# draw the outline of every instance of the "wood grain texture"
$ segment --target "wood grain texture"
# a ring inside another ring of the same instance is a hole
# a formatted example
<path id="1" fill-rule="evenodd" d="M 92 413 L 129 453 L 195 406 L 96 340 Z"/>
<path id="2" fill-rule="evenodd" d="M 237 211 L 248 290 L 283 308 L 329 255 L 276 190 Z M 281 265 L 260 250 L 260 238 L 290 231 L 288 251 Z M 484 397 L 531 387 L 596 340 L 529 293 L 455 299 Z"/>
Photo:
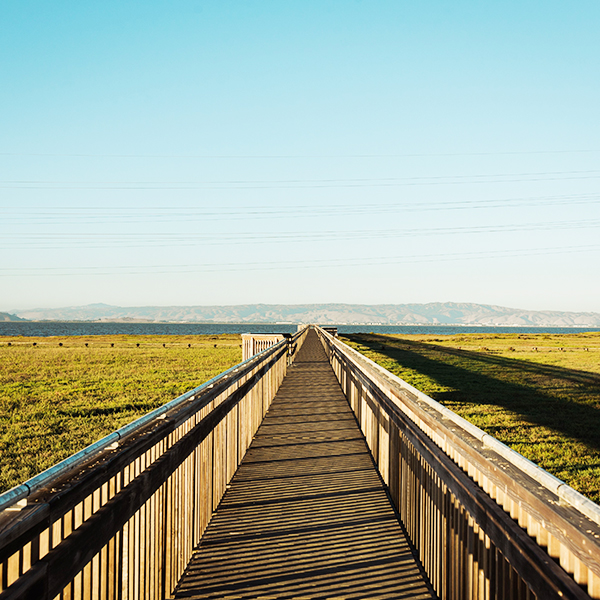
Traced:
<path id="1" fill-rule="evenodd" d="M 487 442 L 474 437 L 473 432 L 462 431 L 447 413 L 437 412 L 414 391 L 405 394 L 380 367 L 373 368 L 364 357 L 318 330 L 343 391 L 348 398 L 381 474 L 390 485 L 390 494 L 434 588 L 442 600 L 505 600 L 566 598 L 579 599 L 600 598 L 594 586 L 592 566 L 597 569 L 596 524 L 587 519 L 583 527 L 584 516 L 561 504 L 558 496 L 540 485 L 503 456 L 499 458 Z M 553 543 L 555 534 L 561 538 Z"/>
<path id="2" fill-rule="evenodd" d="M 57 478 L 50 487 L 36 490 L 28 500 L 29 504 L 14 514 L 0 515 L 0 600 L 88 599 L 93 600 L 161 600 L 170 596 L 226 487 L 285 373 L 289 360 L 287 346 L 278 346 L 233 370 L 198 394 L 131 434 L 103 455 L 86 463 L 75 473 Z M 296 341 L 299 345 L 306 332 L 298 332 Z M 267 378 L 272 385 L 265 387 L 263 378 Z"/>
<path id="3" fill-rule="evenodd" d="M 214 598 L 365 599 L 384 598 L 427 599 L 435 597 L 412 551 L 359 429 L 315 333 L 310 331 L 265 418 L 176 590 L 175 598 Z"/>

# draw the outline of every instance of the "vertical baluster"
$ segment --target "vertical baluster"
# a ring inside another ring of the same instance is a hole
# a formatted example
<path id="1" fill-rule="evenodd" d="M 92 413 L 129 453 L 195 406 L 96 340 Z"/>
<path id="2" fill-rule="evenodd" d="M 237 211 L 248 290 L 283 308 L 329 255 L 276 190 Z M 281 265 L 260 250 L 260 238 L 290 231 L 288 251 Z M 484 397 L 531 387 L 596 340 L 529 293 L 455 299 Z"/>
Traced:
<path id="1" fill-rule="evenodd" d="M 468 590 L 468 574 L 467 570 L 469 565 L 468 554 L 468 515 L 461 504 L 459 509 L 460 517 L 460 536 L 459 540 L 460 548 L 460 598 L 467 598 Z"/>
<path id="2" fill-rule="evenodd" d="M 179 578 L 179 569 L 183 547 L 182 514 L 182 487 L 183 483 L 182 470 L 182 465 L 174 471 L 174 497 L 173 526 L 172 530 L 174 537 L 174 543 L 171 569 L 172 589 L 175 587 Z"/>
<path id="3" fill-rule="evenodd" d="M 193 508 L 193 539 L 192 544 L 194 549 L 200 541 L 200 526 L 201 504 L 200 486 L 201 484 L 200 476 L 201 466 L 201 451 L 202 445 L 198 445 L 194 450 L 193 455 L 194 459 L 192 492 L 193 498 L 192 502 Z M 196 421 L 199 422 L 199 415 L 197 415 Z"/>
<path id="4" fill-rule="evenodd" d="M 91 564 L 91 596 L 92 600 L 100 600 L 100 552 L 93 557 Z M 92 495 L 92 514 L 99 510 L 101 503 L 101 489 L 95 489 Z"/>
<path id="5" fill-rule="evenodd" d="M 487 570 L 486 587 L 487 591 L 486 596 L 486 600 L 497 600 L 497 551 L 495 546 L 490 539 L 486 535 L 487 549 Z"/>
<path id="6" fill-rule="evenodd" d="M 548 553 L 552 558 L 559 559 L 561 552 L 561 545 L 558 539 L 549 533 L 548 532 L 547 537 L 548 542 L 547 549 Z"/>
<path id="7" fill-rule="evenodd" d="M 146 520 L 146 505 L 142 505 L 136 512 L 136 540 L 135 544 L 136 548 L 136 586 L 137 584 L 136 600 L 141 600 L 145 598 L 145 574 L 146 564 L 145 560 L 146 532 L 145 524 Z M 135 476 L 138 477 L 145 469 L 145 456 L 143 455 L 136 460 L 136 465 Z"/>
<path id="8" fill-rule="evenodd" d="M 477 591 L 478 569 L 476 549 L 477 549 L 477 535 L 476 526 L 473 520 L 470 516 L 467 516 L 467 539 L 466 543 L 467 559 L 467 569 L 466 573 L 467 579 L 467 597 L 477 600 Z"/>
<path id="9" fill-rule="evenodd" d="M 459 534 L 460 526 L 458 509 L 456 505 L 456 501 L 453 494 L 451 494 L 451 502 L 452 532 L 450 564 L 451 576 L 451 588 L 452 592 L 451 596 L 452 600 L 460 600 L 459 591 L 459 569 L 460 565 L 459 548 Z"/>
<path id="10" fill-rule="evenodd" d="M 170 592 L 170 588 L 169 565 L 171 553 L 171 541 L 172 543 L 170 523 L 172 477 L 169 477 L 163 485 L 162 490 L 161 536 L 162 544 L 161 569 L 161 595 L 166 597 Z"/>
<path id="11" fill-rule="evenodd" d="M 186 459 L 187 467 L 187 476 L 185 481 L 186 487 L 186 522 L 185 529 L 187 538 L 186 541 L 186 548 L 185 559 L 182 568 L 182 574 L 187 566 L 193 549 L 193 480 L 194 482 L 193 474 L 194 456 L 192 452 Z"/>
<path id="12" fill-rule="evenodd" d="M 116 551 L 117 533 L 109 542 L 107 548 L 106 561 L 107 559 L 107 573 L 106 596 L 107 600 L 116 600 L 116 582 L 117 576 L 116 559 L 117 561 Z M 108 499 L 110 500 L 115 494 L 115 477 L 110 479 L 108 487 Z"/>
<path id="13" fill-rule="evenodd" d="M 573 557 L 568 547 L 564 544 L 560 544 L 559 557 L 559 561 L 562 568 L 569 573 L 572 574 L 574 570 Z"/>
<path id="14" fill-rule="evenodd" d="M 154 579 L 154 563 L 153 540 L 154 526 L 153 512 L 154 494 L 145 502 L 145 520 L 143 526 L 145 534 L 145 573 L 144 577 L 145 581 L 145 600 L 153 600 L 154 592 L 153 577 Z"/>
<path id="15" fill-rule="evenodd" d="M 132 557 L 131 553 L 132 547 L 132 522 L 133 518 L 130 518 L 124 525 L 121 531 L 119 542 L 120 568 L 120 592 L 122 600 L 132 600 L 132 595 L 133 577 L 131 565 Z M 121 490 L 129 484 L 132 471 L 132 465 L 128 465 L 122 472 L 121 485 L 120 483 Z"/>
<path id="16" fill-rule="evenodd" d="M 429 465 L 425 462 L 424 467 L 425 488 L 424 486 L 425 512 L 425 516 L 427 535 L 425 540 L 426 558 L 426 572 L 431 574 L 432 570 L 432 543 L 435 534 L 433 517 L 431 507 L 432 493 L 431 484 L 431 474 Z"/>
<path id="17" fill-rule="evenodd" d="M 449 519 L 450 525 L 449 530 L 448 559 L 447 563 L 448 567 L 449 593 L 448 597 L 452 600 L 458 599 L 457 580 L 457 558 L 458 554 L 457 550 L 458 546 L 457 541 L 457 536 L 458 532 L 457 527 L 457 516 L 454 495 L 448 490 L 449 498 Z"/>
<path id="18" fill-rule="evenodd" d="M 31 542 L 24 544 L 22 551 L 22 560 L 21 575 L 26 572 L 31 568 Z"/>
<path id="19" fill-rule="evenodd" d="M 174 563 L 174 579 L 175 585 L 178 580 L 181 570 L 181 566 L 185 552 L 186 537 L 185 534 L 185 514 L 186 510 L 185 503 L 185 461 L 176 469 L 177 477 L 177 509 L 176 513 L 177 517 L 176 525 L 178 545 L 176 555 L 176 560 Z M 224 464 L 224 471 L 226 474 L 226 461 Z"/>
<path id="20" fill-rule="evenodd" d="M 93 583 L 92 578 L 92 564 L 88 563 L 83 569 L 83 600 L 92 600 L 92 587 Z M 89 519 L 93 512 L 93 496 L 89 495 L 84 499 L 83 506 L 83 518 L 84 522 Z"/>
<path id="21" fill-rule="evenodd" d="M 477 570 L 475 574 L 477 591 L 476 596 L 477 600 L 485 600 L 484 594 L 485 586 L 484 578 L 485 570 L 485 548 L 482 530 L 476 525 L 476 535 L 475 539 L 476 547 L 476 558 Z"/>
<path id="22" fill-rule="evenodd" d="M 515 578 L 518 579 L 518 600 L 527 600 L 528 594 L 529 591 L 527 586 L 521 577 L 517 575 L 516 571 L 515 574 Z"/>
<path id="23" fill-rule="evenodd" d="M 440 481 L 436 472 L 432 469 L 431 475 L 432 479 L 432 515 L 434 527 L 434 543 L 432 546 L 432 571 L 435 575 L 436 589 L 439 589 L 440 579 L 439 581 L 440 539 L 441 535 L 440 502 Z"/>
<path id="24" fill-rule="evenodd" d="M 8 587 L 8 561 L 6 560 L 0 563 L 0 592 L 4 590 Z"/>
<path id="25" fill-rule="evenodd" d="M 482 532 L 481 548 L 482 550 L 482 567 L 480 581 L 480 586 L 481 592 L 480 594 L 481 600 L 490 600 L 490 581 L 491 559 L 491 541 L 485 532 Z"/>
<path id="26" fill-rule="evenodd" d="M 165 521 L 163 517 L 162 511 L 165 504 L 165 492 L 166 484 L 162 484 L 157 492 L 156 503 L 156 585 L 156 599 L 160 600 L 166 596 L 166 591 L 163 585 L 164 578 L 165 548 Z"/>
<path id="27" fill-rule="evenodd" d="M 448 567 L 449 555 L 450 533 L 449 504 L 449 493 L 444 483 L 440 479 L 440 537 L 439 541 L 440 545 L 439 556 L 440 556 L 439 575 L 439 595 L 441 600 L 448 600 L 449 596 L 449 571 Z"/>
<path id="28" fill-rule="evenodd" d="M 149 525 L 151 536 L 151 544 L 150 551 L 152 570 L 150 580 L 150 600 L 160 600 L 159 583 L 160 548 L 159 543 L 159 523 L 160 521 L 158 509 L 160 502 L 161 487 L 151 496 L 151 521 Z M 151 459 L 153 463 L 158 459 L 159 453 L 158 444 L 152 448 Z"/>
<path id="29" fill-rule="evenodd" d="M 428 572 L 430 568 L 429 553 L 429 539 L 431 535 L 431 524 L 429 512 L 429 491 L 428 487 L 429 479 L 429 471 L 427 463 L 422 458 L 421 463 L 421 492 L 422 496 L 421 509 L 421 524 L 422 522 L 421 530 L 423 533 L 423 538 L 422 542 L 423 548 L 423 554 L 424 558 L 423 563 Z"/>
<path id="30" fill-rule="evenodd" d="M 594 600 L 600 599 L 600 574 L 599 574 L 590 570 L 588 572 L 588 576 L 587 591 L 591 598 L 596 599 Z"/>
<path id="31" fill-rule="evenodd" d="M 506 600 L 507 596 L 506 591 L 507 586 L 507 582 L 505 564 L 505 560 L 503 555 L 497 548 L 495 551 L 496 575 L 496 600 Z"/>
<path id="32" fill-rule="evenodd" d="M 3 578 L 5 582 L 3 587 L 8 587 L 14 583 L 18 578 L 20 574 L 20 552 L 17 552 L 8 558 L 6 562 L 4 563 L 6 566 L 3 574 Z"/>

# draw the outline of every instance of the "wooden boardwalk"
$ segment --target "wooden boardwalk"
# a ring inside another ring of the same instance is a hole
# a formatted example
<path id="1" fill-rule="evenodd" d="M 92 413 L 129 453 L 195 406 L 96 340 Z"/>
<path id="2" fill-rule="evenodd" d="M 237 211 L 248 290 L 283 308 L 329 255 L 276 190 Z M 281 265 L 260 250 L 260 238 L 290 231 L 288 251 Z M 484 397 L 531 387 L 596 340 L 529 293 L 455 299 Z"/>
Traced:
<path id="1" fill-rule="evenodd" d="M 175 592 L 175 598 L 268 599 L 429 599 L 435 596 L 413 554 L 371 458 L 363 438 L 315 332 L 310 331 L 254 440 L 223 499 Z"/>

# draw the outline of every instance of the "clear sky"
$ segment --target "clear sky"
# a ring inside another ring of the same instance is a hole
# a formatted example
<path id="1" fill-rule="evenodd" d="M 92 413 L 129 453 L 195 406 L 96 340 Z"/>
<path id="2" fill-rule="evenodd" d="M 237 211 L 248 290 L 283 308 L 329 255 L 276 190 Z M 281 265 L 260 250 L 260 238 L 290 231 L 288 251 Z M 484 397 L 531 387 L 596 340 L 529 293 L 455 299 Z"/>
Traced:
<path id="1" fill-rule="evenodd" d="M 600 311 L 600 2 L 524 1 L 279 0 L 57 1 L 6 0 L 0 6 L 0 310 L 68 306 L 100 302 L 122 305 L 187 305 L 320 302 L 385 303 L 464 301 L 531 309 Z"/>

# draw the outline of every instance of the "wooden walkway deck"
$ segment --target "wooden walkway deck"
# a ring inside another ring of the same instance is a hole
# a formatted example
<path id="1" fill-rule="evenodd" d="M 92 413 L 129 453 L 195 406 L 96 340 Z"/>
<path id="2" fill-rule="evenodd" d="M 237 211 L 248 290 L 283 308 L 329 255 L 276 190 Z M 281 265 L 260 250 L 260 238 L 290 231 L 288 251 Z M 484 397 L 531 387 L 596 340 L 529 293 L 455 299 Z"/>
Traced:
<path id="1" fill-rule="evenodd" d="M 311 330 L 257 434 L 176 590 L 175 598 L 182 599 L 331 599 L 430 599 L 435 597 L 413 554 L 376 470 L 363 438 L 315 332 Z"/>

